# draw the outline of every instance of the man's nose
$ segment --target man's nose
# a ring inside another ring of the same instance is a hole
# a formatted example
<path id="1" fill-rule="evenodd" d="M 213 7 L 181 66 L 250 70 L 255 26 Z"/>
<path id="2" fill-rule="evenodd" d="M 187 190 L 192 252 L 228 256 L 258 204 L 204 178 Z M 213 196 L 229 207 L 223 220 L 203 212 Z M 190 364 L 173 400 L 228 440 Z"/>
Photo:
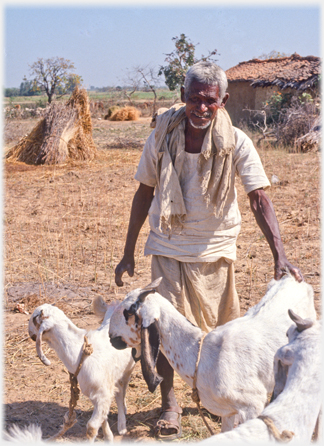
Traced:
<path id="1" fill-rule="evenodd" d="M 202 101 L 201 101 L 199 105 L 199 109 L 201 112 L 205 112 L 208 111 L 208 107 L 206 103 Z"/>

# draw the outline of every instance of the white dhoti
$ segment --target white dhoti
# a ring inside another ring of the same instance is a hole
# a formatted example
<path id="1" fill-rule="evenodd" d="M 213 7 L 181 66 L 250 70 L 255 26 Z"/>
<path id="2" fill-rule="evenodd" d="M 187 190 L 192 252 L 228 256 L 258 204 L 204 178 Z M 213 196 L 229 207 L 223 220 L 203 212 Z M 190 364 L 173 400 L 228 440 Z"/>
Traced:
<path id="1" fill-rule="evenodd" d="M 183 262 L 162 256 L 157 256 L 153 255 L 151 272 L 153 281 L 159 277 L 164 277 L 157 291 L 163 296 L 171 302 L 179 312 L 185 316 L 189 321 L 198 326 L 204 331 L 208 332 L 220 325 L 240 316 L 240 310 L 239 301 L 235 286 L 234 269 L 234 263 L 228 263 L 223 257 L 215 262 Z"/>

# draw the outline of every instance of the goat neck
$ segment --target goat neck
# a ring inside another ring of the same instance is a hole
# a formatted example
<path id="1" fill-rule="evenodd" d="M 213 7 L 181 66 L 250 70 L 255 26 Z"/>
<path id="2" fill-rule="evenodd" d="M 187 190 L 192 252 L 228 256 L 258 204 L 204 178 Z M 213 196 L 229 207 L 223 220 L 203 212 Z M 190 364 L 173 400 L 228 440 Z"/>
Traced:
<path id="1" fill-rule="evenodd" d="M 158 326 L 161 344 L 160 349 L 171 365 L 186 383 L 192 386 L 195 369 L 199 348 L 199 343 L 203 333 L 201 329 L 195 326 L 176 310 L 171 303 L 162 298 L 160 309 L 160 316 L 158 322 Z"/>
<path id="2" fill-rule="evenodd" d="M 84 338 L 87 332 L 85 329 L 81 329 L 77 327 L 67 318 L 57 322 L 53 328 L 51 329 L 49 333 L 44 332 L 43 339 L 48 343 L 50 347 L 54 349 L 60 359 L 64 364 L 70 373 L 74 373 L 78 366 L 81 357 Z"/>
<path id="3" fill-rule="evenodd" d="M 293 343 L 283 347 L 276 353 L 276 359 L 280 353 L 288 357 L 286 349 L 289 348 L 289 355 L 294 359 L 289 368 L 284 389 L 270 405 L 264 409 L 262 414 L 271 417 L 278 428 L 282 430 L 284 429 L 293 431 L 296 437 L 300 440 L 310 441 L 321 406 L 321 393 L 319 384 L 321 381 L 321 359 L 319 351 L 320 345 L 320 332 L 318 326 L 308 329 Z M 302 406 L 303 410 L 299 410 Z"/>

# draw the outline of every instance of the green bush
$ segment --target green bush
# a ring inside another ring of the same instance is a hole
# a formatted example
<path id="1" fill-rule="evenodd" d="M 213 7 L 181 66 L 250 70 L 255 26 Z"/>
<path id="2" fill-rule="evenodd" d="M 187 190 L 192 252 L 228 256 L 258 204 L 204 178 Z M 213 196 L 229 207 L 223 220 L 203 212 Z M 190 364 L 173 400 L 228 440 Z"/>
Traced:
<path id="1" fill-rule="evenodd" d="M 282 93 L 278 91 L 272 95 L 267 101 L 263 103 L 263 108 L 267 111 L 267 115 L 269 118 L 270 123 L 273 122 L 279 122 L 282 109 L 287 107 L 291 99 L 292 95 L 289 93 Z"/>

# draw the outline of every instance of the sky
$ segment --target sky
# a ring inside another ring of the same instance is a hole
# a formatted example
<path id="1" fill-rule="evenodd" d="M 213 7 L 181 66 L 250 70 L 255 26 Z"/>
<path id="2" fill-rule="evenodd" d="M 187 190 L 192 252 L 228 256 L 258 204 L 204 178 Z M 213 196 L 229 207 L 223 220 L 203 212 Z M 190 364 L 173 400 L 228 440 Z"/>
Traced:
<path id="1" fill-rule="evenodd" d="M 25 75 L 29 76 L 29 66 L 39 58 L 63 57 L 72 61 L 75 66 L 75 72 L 83 77 L 83 84 L 86 88 L 123 85 L 128 70 L 132 70 L 136 66 L 150 66 L 156 69 L 163 65 L 166 55 L 175 49 L 172 38 L 183 33 L 196 45 L 196 56 L 207 55 L 209 51 L 217 49 L 216 63 L 225 70 L 241 62 L 269 53 L 273 50 L 288 54 L 296 52 L 302 56 L 320 56 L 321 26 L 321 11 L 319 3 L 278 2 L 274 1 L 272 6 L 257 6 L 252 3 L 238 3 L 200 2 L 179 2 L 173 7 L 168 0 L 164 1 L 164 6 L 159 2 L 134 2 L 126 3 L 122 0 L 117 3 L 105 2 L 67 2 L 63 3 L 58 0 L 55 6 L 44 6 L 50 3 L 33 3 L 5 2 L 2 11 L 3 31 L 3 63 L 2 82 L 4 87 L 19 87 Z"/>

